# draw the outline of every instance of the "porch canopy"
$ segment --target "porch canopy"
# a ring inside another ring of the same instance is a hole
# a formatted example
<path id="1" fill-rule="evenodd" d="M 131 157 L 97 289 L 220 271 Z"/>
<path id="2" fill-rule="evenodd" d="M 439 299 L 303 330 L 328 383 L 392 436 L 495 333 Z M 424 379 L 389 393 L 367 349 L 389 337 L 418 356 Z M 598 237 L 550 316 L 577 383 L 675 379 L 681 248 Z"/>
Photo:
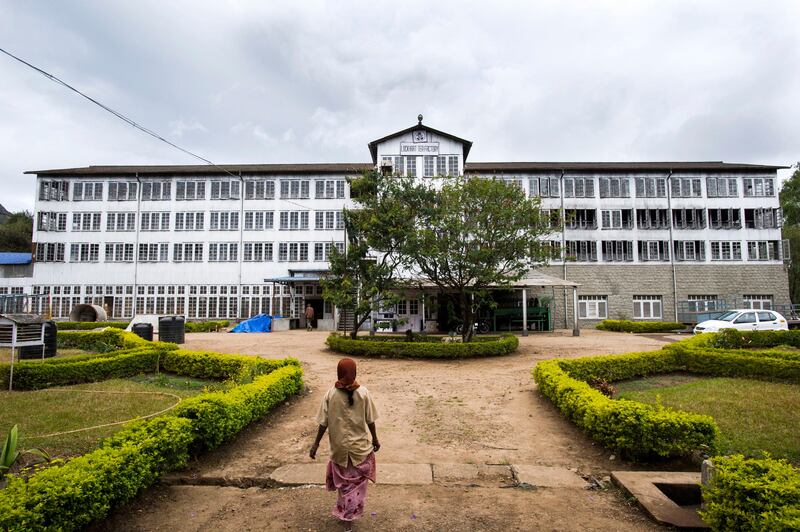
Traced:
<path id="1" fill-rule="evenodd" d="M 543 288 L 547 287 L 552 288 L 572 289 L 573 295 L 573 336 L 580 336 L 578 313 L 578 301 L 577 290 L 580 284 L 575 282 L 545 274 L 539 270 L 531 269 L 524 277 L 509 285 L 496 287 L 496 289 L 519 289 L 522 291 L 523 331 L 523 336 L 528 336 L 527 313 L 527 301 L 528 289 L 533 288 Z M 416 282 L 415 284 L 421 288 L 433 288 L 437 286 L 432 283 L 427 282 Z"/>

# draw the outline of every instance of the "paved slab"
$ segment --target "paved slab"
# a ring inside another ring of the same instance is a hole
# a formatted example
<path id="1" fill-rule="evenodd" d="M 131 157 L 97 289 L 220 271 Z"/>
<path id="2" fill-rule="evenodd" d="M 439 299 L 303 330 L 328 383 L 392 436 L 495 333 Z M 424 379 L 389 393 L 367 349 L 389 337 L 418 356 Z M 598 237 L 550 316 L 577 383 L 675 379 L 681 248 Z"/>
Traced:
<path id="1" fill-rule="evenodd" d="M 515 477 L 518 483 L 538 487 L 553 487 L 560 488 L 564 487 L 575 488 L 585 488 L 587 484 L 577 473 L 563 468 L 533 465 L 512 465 L 512 469 Z"/>
<path id="2" fill-rule="evenodd" d="M 433 483 L 431 464 L 388 464 L 378 463 L 377 480 L 379 484 L 396 485 L 421 485 Z M 269 478 L 279 484 L 290 486 L 314 484 L 325 484 L 326 461 L 318 463 L 305 463 L 284 465 L 278 468 L 270 474 Z"/>
<path id="3" fill-rule="evenodd" d="M 435 463 L 433 466 L 433 474 L 434 482 L 460 481 L 475 482 L 481 480 L 501 481 L 506 480 L 511 480 L 512 476 L 510 466 L 498 465 L 474 464 L 444 463 Z"/>
<path id="4" fill-rule="evenodd" d="M 700 518 L 694 506 L 684 507 L 680 506 L 670 499 L 656 484 L 665 485 L 692 487 L 700 484 L 701 474 L 693 472 L 618 471 L 610 473 L 612 480 L 624 491 L 629 495 L 634 497 L 645 512 L 658 523 L 684 528 L 710 528 Z"/>

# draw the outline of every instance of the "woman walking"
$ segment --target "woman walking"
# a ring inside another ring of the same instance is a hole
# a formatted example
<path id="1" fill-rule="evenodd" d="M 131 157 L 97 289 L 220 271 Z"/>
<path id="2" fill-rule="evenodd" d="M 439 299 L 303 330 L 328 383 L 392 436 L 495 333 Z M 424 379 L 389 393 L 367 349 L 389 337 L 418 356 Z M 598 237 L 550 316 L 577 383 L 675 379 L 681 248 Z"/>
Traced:
<path id="1" fill-rule="evenodd" d="M 375 426 L 378 415 L 375 405 L 367 389 L 356 381 L 356 363 L 353 359 L 345 358 L 338 362 L 336 383 L 324 396 L 316 418 L 319 425 L 317 436 L 309 452 L 310 458 L 315 459 L 320 442 L 327 429 L 331 450 L 331 456 L 326 473 L 326 486 L 329 491 L 338 490 L 337 502 L 332 512 L 335 517 L 348 523 L 360 518 L 363 514 L 368 481 L 376 482 L 375 454 L 380 448 Z"/>

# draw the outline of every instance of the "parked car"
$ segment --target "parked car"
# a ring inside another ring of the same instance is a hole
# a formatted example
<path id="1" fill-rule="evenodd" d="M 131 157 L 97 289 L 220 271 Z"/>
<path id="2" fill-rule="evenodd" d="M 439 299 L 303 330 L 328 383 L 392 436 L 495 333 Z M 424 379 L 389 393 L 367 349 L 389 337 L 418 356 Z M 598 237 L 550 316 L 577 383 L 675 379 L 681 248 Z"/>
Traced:
<path id="1" fill-rule="evenodd" d="M 733 309 L 725 312 L 715 319 L 704 321 L 696 325 L 694 329 L 694 333 L 710 332 L 717 332 L 723 329 L 730 328 L 744 331 L 759 330 L 788 330 L 788 324 L 784 316 L 777 312 L 770 310 L 748 309 Z"/>

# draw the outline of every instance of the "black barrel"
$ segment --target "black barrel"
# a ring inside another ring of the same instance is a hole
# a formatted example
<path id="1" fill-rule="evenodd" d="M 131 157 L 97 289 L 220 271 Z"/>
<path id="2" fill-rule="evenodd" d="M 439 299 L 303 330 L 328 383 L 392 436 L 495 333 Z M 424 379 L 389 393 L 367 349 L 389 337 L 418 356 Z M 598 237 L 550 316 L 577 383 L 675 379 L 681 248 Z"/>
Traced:
<path id="1" fill-rule="evenodd" d="M 185 322 L 182 316 L 159 317 L 159 341 L 166 342 L 171 342 L 181 344 L 185 343 Z"/>
<path id="2" fill-rule="evenodd" d="M 138 336 L 146 340 L 151 341 L 153 340 L 153 328 L 152 324 L 148 323 L 137 323 L 132 326 L 132 332 Z"/>
<path id="3" fill-rule="evenodd" d="M 44 354 L 45 358 L 54 357 L 57 353 L 57 327 L 54 321 L 48 321 L 44 323 Z M 18 349 L 19 355 L 19 359 L 42 359 L 42 346 L 25 346 Z"/>

